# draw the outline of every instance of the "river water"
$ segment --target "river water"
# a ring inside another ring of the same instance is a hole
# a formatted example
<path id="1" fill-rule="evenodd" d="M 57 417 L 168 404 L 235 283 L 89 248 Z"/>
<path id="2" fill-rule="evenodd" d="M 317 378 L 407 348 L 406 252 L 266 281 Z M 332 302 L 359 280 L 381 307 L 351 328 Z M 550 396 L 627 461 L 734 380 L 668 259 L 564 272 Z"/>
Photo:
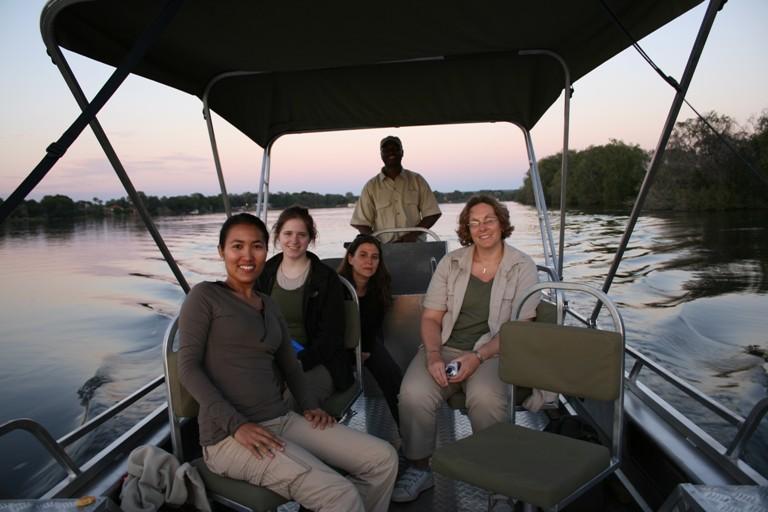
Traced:
<path id="1" fill-rule="evenodd" d="M 57 439 L 162 373 L 160 347 L 165 328 L 183 300 L 184 294 L 138 219 L 107 219 L 58 224 L 6 224 L 0 227 L 0 423 L 20 416 L 38 420 Z M 767 393 L 768 365 L 762 358 L 745 353 L 749 344 L 768 349 L 768 217 L 762 210 L 687 214 L 652 215 L 641 218 L 609 295 L 620 305 L 627 328 L 629 343 L 742 416 Z M 567 220 L 565 279 L 601 287 L 626 221 L 626 216 L 572 212 Z M 215 248 L 223 214 L 158 218 L 156 224 L 190 284 L 222 277 L 223 269 Z M 0 498 L 39 495 L 62 475 L 26 433 L 18 432 L 0 439 Z M 312 210 L 320 232 L 314 251 L 322 257 L 342 256 L 341 241 L 352 239 L 355 233 L 349 226 L 350 208 Z M 69 452 L 79 461 L 101 448 L 108 440 L 164 401 L 162 390 L 157 392 L 72 448 Z M 535 209 L 509 202 L 515 228 L 509 242 L 542 261 L 541 245 Z M 655 390 L 684 410 L 719 441 L 727 445 L 734 435 L 733 429 L 661 385 Z M 748 460 L 768 475 L 768 419 L 748 449 Z M 444 214 L 433 230 L 453 248 L 458 247 L 454 230 L 461 205 L 442 205 Z M 278 213 L 270 212 L 272 222 Z"/>

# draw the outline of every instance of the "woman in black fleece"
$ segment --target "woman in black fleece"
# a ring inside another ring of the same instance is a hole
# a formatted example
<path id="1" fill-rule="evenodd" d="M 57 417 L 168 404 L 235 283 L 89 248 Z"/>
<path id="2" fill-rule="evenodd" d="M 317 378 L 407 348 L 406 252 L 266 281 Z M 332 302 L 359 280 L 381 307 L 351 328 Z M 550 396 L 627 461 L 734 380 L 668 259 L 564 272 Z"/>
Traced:
<path id="1" fill-rule="evenodd" d="M 275 235 L 275 247 L 279 246 L 283 251 L 268 260 L 262 273 L 256 283 L 256 289 L 271 296 L 278 305 L 287 322 L 293 345 L 311 389 L 319 401 L 323 402 L 335 391 L 345 390 L 354 383 L 351 356 L 344 346 L 344 288 L 336 273 L 320 261 L 318 257 L 307 250 L 310 242 L 315 242 L 317 232 L 314 222 L 306 207 L 292 206 L 282 212 L 272 229 Z"/>

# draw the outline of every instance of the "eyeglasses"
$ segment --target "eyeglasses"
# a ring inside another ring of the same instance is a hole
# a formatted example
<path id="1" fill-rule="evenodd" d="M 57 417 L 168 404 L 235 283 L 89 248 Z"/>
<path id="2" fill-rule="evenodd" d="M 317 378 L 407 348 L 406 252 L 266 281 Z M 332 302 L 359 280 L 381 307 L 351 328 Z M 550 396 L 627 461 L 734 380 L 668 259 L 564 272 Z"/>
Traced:
<path id="1" fill-rule="evenodd" d="M 467 225 L 471 229 L 477 229 L 482 225 L 486 227 L 490 227 L 494 226 L 499 222 L 498 218 L 494 217 L 489 217 L 481 221 L 479 220 L 473 220 L 469 221 Z"/>

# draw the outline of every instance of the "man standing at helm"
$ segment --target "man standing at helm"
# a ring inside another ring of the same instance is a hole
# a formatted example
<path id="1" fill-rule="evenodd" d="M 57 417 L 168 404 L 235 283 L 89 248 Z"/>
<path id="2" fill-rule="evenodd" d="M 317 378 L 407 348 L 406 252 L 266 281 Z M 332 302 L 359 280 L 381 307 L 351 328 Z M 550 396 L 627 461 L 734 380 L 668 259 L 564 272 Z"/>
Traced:
<path id="1" fill-rule="evenodd" d="M 369 234 L 382 229 L 416 227 L 430 228 L 441 215 L 435 196 L 425 179 L 419 174 L 403 168 L 401 162 L 404 154 L 400 138 L 393 136 L 386 136 L 380 143 L 381 157 L 384 165 L 380 172 L 365 184 L 355 208 L 350 224 L 362 234 Z M 394 233 L 382 234 L 380 238 L 383 242 L 412 242 L 425 239 L 425 234 L 417 231 L 406 231 Z"/>

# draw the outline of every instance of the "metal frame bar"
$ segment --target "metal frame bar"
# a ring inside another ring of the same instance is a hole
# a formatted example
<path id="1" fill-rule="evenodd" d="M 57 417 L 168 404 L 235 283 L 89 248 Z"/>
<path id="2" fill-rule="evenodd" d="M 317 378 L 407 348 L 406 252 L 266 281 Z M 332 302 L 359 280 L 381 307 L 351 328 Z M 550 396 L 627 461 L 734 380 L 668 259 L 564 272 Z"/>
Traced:
<path id="1" fill-rule="evenodd" d="M 231 217 L 231 207 L 227 191 L 214 130 L 209 103 L 209 98 L 212 88 L 219 82 L 228 78 L 266 74 L 266 72 L 250 71 L 234 71 L 220 74 L 212 79 L 207 85 L 202 97 L 203 109 L 203 115 L 206 122 L 207 129 L 218 180 L 227 217 Z M 260 204 L 257 202 L 257 216 L 260 216 Z M 261 219 L 266 222 L 266 218 Z"/>
<path id="2" fill-rule="evenodd" d="M 94 134 L 129 197 L 162 255 L 184 292 L 188 293 L 190 287 L 151 218 L 150 214 L 128 176 L 126 171 L 98 120 L 95 111 L 89 123 Z M 81 117 L 89 111 L 90 106 L 88 101 L 55 39 L 55 35 L 52 30 L 52 24 L 48 22 L 43 37 L 48 52 L 61 74 L 82 111 Z M 126 77 L 130 69 L 125 71 Z M 119 67 L 113 75 L 117 74 Z"/>
<path id="3" fill-rule="evenodd" d="M 104 411 L 100 414 L 73 431 L 58 439 L 57 443 L 63 447 L 67 447 L 91 432 L 114 417 L 121 412 L 137 402 L 164 383 L 164 376 L 160 375 L 130 395 Z"/>
<path id="4" fill-rule="evenodd" d="M 667 425 L 671 427 L 688 444 L 707 457 L 712 465 L 727 474 L 729 478 L 740 484 L 747 484 L 768 485 L 768 480 L 745 462 L 740 459 L 734 459 L 726 454 L 726 448 L 701 428 L 654 392 L 646 385 L 641 382 L 632 382 L 628 387 L 632 394 L 640 400 Z M 690 465 L 690 461 L 679 460 L 680 466 L 684 468 Z M 675 458 L 676 454 L 672 453 L 672 457 Z"/>
<path id="5" fill-rule="evenodd" d="M 720 449 L 720 444 L 714 448 L 714 454 L 718 457 L 723 453 L 734 461 L 739 458 L 744 447 L 751 438 L 760 421 L 768 414 L 768 398 L 761 399 L 752 409 L 746 419 L 709 397 L 693 386 L 670 372 L 660 365 L 651 360 L 635 349 L 628 346 L 625 352 L 636 360 L 625 378 L 630 386 L 640 397 L 657 402 L 662 400 L 655 395 L 651 396 L 646 391 L 646 387 L 639 382 L 640 371 L 645 367 L 708 410 L 738 429 L 736 434 L 727 449 Z M 695 438 L 697 447 L 703 444 L 712 445 L 710 440 L 691 430 L 688 426 L 682 425 L 668 409 L 673 407 L 665 401 L 657 407 L 653 406 L 654 410 L 663 417 L 680 433 L 690 438 Z"/>
<path id="6" fill-rule="evenodd" d="M 159 414 L 165 410 L 165 405 L 159 407 L 152 413 L 148 415 L 89 460 L 81 467 L 66 453 L 66 448 L 133 404 L 163 383 L 164 377 L 160 376 L 77 429 L 56 441 L 44 426 L 33 420 L 25 418 L 12 420 L 0 426 L 0 437 L 16 430 L 24 430 L 33 435 L 60 466 L 66 470 L 68 476 L 57 483 L 44 494 L 43 498 L 69 496 L 70 491 L 77 489 L 114 461 L 113 451 L 129 445 L 136 436 L 146 432 L 149 426 L 155 422 Z"/>
<path id="7" fill-rule="evenodd" d="M 744 422 L 726 451 L 726 456 L 734 460 L 738 459 L 744 447 L 754 433 L 758 425 L 768 412 L 768 398 L 762 398 L 753 408 L 747 418 Z"/>
<path id="8" fill-rule="evenodd" d="M 171 388 L 171 384 L 166 378 L 165 382 L 167 405 L 168 420 L 170 428 L 170 434 L 172 449 L 173 453 L 180 462 L 186 462 L 183 451 L 183 444 L 181 434 L 180 424 L 174 411 L 175 406 L 175 402 Z M 168 364 L 168 355 L 173 349 L 173 345 L 178 327 L 178 314 L 171 322 L 166 330 L 163 341 L 162 348 L 162 356 L 164 375 L 170 375 Z"/>
<path id="9" fill-rule="evenodd" d="M 570 100 L 572 93 L 570 74 L 567 64 L 563 58 L 558 54 L 549 50 L 536 49 L 534 50 L 523 50 L 518 53 L 522 56 L 529 55 L 544 55 L 553 58 L 559 62 L 563 70 L 564 76 L 564 120 L 563 143 L 561 165 L 560 219 L 559 238 L 559 249 L 556 269 L 558 270 L 558 279 L 555 281 L 563 281 L 564 236 L 565 232 L 566 216 L 565 210 L 566 206 L 566 202 L 569 140 L 569 128 Z"/>
<path id="10" fill-rule="evenodd" d="M 269 202 L 268 203 L 271 178 L 271 153 L 275 142 L 279 136 L 278 137 L 270 141 L 264 151 L 262 162 L 261 180 L 260 183 L 258 200 L 260 217 L 266 224 L 267 221 Z"/>
<path id="11" fill-rule="evenodd" d="M 342 416 L 338 421 L 342 421 L 348 414 L 353 404 L 364 392 L 363 368 L 362 355 L 362 336 L 358 328 L 357 342 L 355 349 L 355 365 L 357 373 L 357 380 L 359 389 L 355 396 L 345 408 L 344 414 Z M 358 296 L 354 285 L 341 275 L 338 275 L 339 279 L 350 295 L 355 305 L 355 308 L 359 315 L 360 308 Z"/>
<path id="12" fill-rule="evenodd" d="M 627 247 L 651 186 L 662 163 L 665 150 L 697 65 L 717 13 L 726 0 L 710 0 L 707 10 L 702 21 L 678 88 L 671 105 L 654 154 L 649 165 L 637 196 L 626 227 L 608 274 L 603 285 L 602 289 L 606 294 L 609 290 Z M 592 313 L 592 321 L 596 320 L 602 306 L 599 301 Z"/>
<path id="13" fill-rule="evenodd" d="M 638 381 L 639 374 L 643 367 L 647 367 L 664 380 L 696 401 L 728 422 L 732 425 L 739 427 L 745 422 L 744 418 L 706 395 L 662 366 L 647 357 L 632 347 L 627 346 L 625 352 L 635 359 L 635 364 L 633 364 L 627 376 L 627 381 L 632 384 Z"/>
<path id="14" fill-rule="evenodd" d="M 561 273 L 557 267 L 556 254 L 552 232 L 541 182 L 538 170 L 538 166 L 533 146 L 531 135 L 529 131 L 523 127 L 519 127 L 523 133 L 526 145 L 529 161 L 532 188 L 537 211 L 544 254 L 544 260 L 546 265 L 556 269 L 559 276 Z"/>
<path id="15" fill-rule="evenodd" d="M 203 115 L 205 119 L 212 151 L 213 157 L 223 201 L 226 216 L 228 218 L 232 216 L 231 206 L 228 195 L 224 178 L 212 120 L 212 119 L 206 96 L 204 96 L 203 103 Z"/>
<path id="16" fill-rule="evenodd" d="M 80 490 L 90 481 L 101 476 L 110 466 L 115 464 L 118 457 L 126 462 L 130 451 L 141 444 L 145 444 L 148 437 L 159 443 L 163 437 L 163 433 L 157 434 L 165 422 L 162 419 L 166 409 L 166 405 L 160 405 L 125 433 L 116 439 L 88 461 L 81 467 L 82 473 L 77 478 L 63 480 L 42 496 L 43 499 L 62 498 L 80 494 Z"/>
<path id="17" fill-rule="evenodd" d="M 12 420 L 0 425 L 0 437 L 17 430 L 22 430 L 26 431 L 39 441 L 49 454 L 67 471 L 69 479 L 73 479 L 82 473 L 79 467 L 69 456 L 64 449 L 41 424 L 31 419 L 25 418 L 21 418 Z"/>
<path id="18" fill-rule="evenodd" d="M 431 236 L 436 241 L 441 241 L 440 237 L 433 231 L 427 228 L 426 228 L 416 226 L 412 227 L 390 228 L 381 229 L 372 233 L 372 236 L 377 237 L 382 234 L 393 233 L 406 232 L 410 232 L 415 231 L 425 233 Z"/>
<path id="19" fill-rule="evenodd" d="M 65 131 L 58 140 L 49 145 L 43 158 L 33 170 L 0 206 L 0 222 L 4 221 L 7 217 L 28 195 L 48 173 L 74 142 L 125 80 L 135 66 L 144 56 L 160 34 L 170 22 L 182 4 L 182 0 L 166 0 L 158 15 L 138 38 L 124 59 L 104 84 L 91 102 L 86 104 L 81 113 Z"/>

